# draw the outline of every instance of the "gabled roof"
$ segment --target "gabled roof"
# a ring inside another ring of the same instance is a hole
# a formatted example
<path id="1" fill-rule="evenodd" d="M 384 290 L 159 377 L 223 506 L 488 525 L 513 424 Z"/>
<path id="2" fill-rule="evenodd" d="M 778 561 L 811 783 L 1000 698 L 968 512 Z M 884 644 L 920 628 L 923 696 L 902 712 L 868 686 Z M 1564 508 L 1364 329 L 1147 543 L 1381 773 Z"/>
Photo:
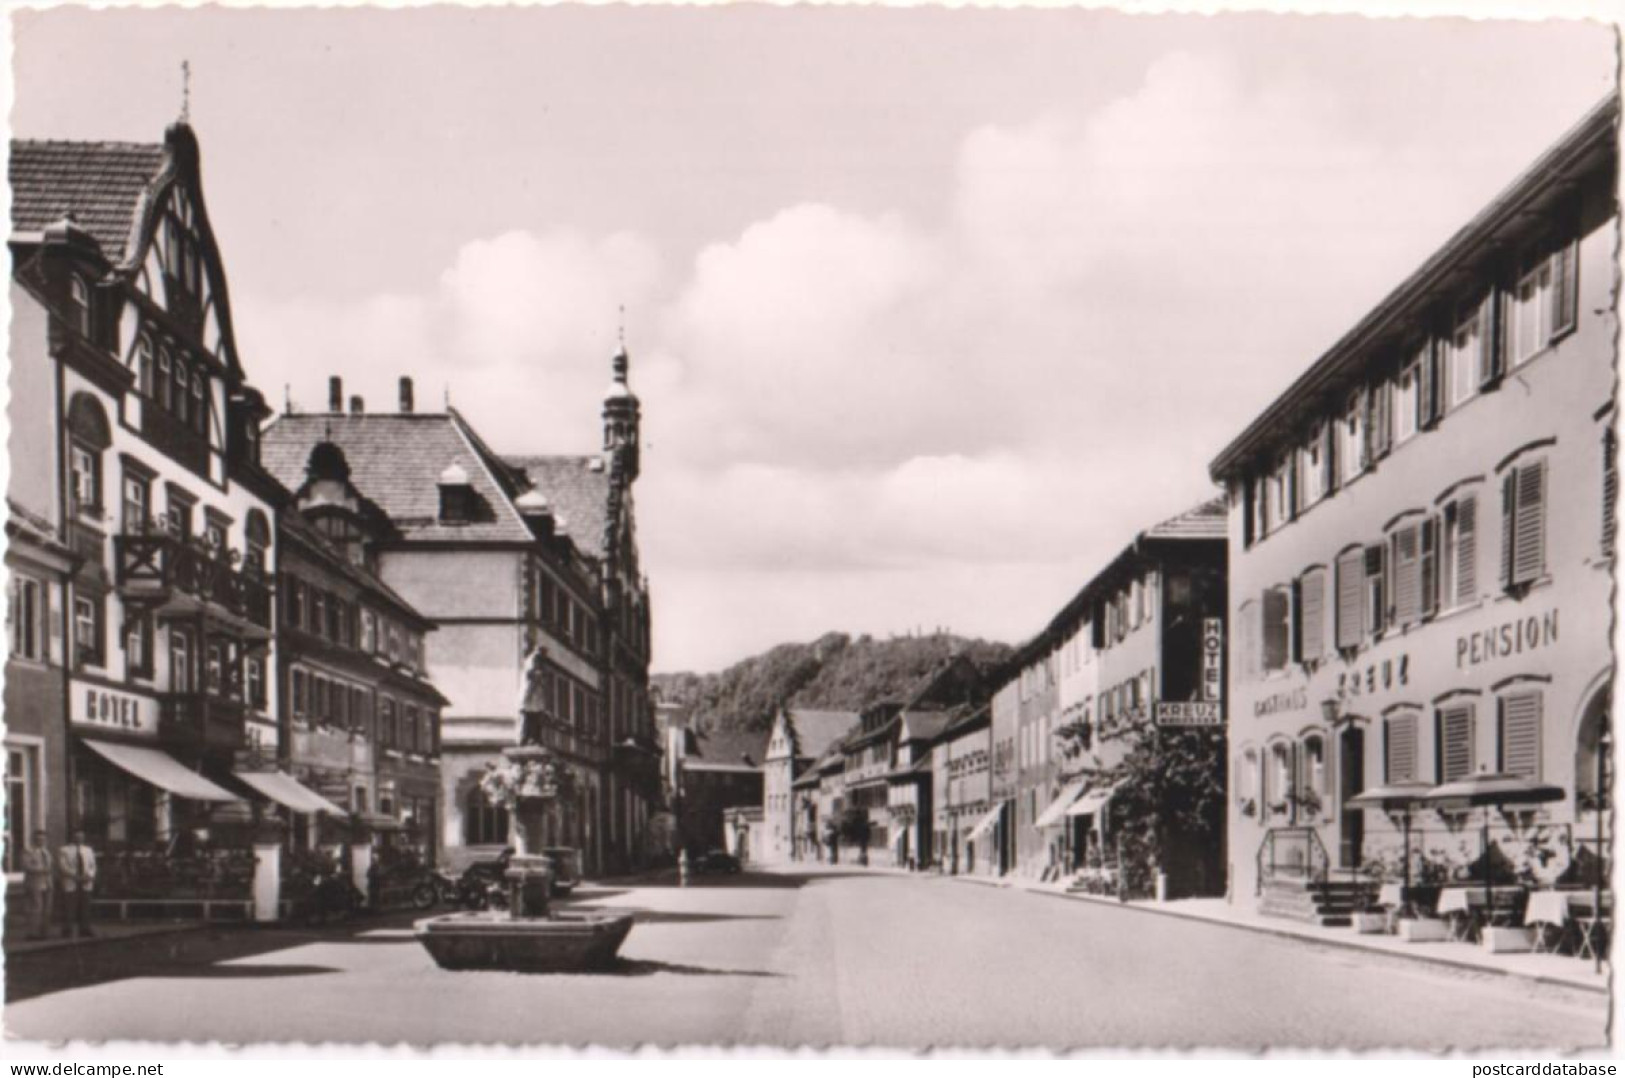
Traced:
<path id="1" fill-rule="evenodd" d="M 716 765 L 743 765 L 750 768 L 759 768 L 763 761 L 770 735 L 769 731 L 727 731 L 708 730 L 699 732 L 695 752 L 698 758 L 706 763 Z"/>
<path id="2" fill-rule="evenodd" d="M 167 149 L 162 143 L 41 141 L 12 140 L 8 176 L 11 186 L 13 235 L 39 233 L 71 212 L 78 224 L 95 239 L 110 262 L 120 264 L 131 251 L 140 223 L 145 195 L 166 165 Z"/>
<path id="3" fill-rule="evenodd" d="M 1227 517 L 1224 496 L 1217 496 L 1144 531 L 1141 536 L 1146 539 L 1227 539 Z"/>
<path id="4" fill-rule="evenodd" d="M 933 740 L 947 727 L 954 717 L 954 713 L 949 711 L 932 711 L 928 712 L 906 711 L 902 717 L 902 729 L 901 740 Z"/>
<path id="5" fill-rule="evenodd" d="M 310 450 L 318 441 L 331 441 L 344 451 L 354 485 L 372 499 L 409 541 L 532 542 L 534 536 L 512 504 L 512 489 L 502 463 L 489 457 L 463 419 L 456 413 L 310 413 L 278 416 L 262 436 L 262 463 L 283 484 L 295 489 L 303 485 Z M 480 520 L 443 524 L 439 519 L 439 477 L 453 464 L 465 473 L 483 508 Z"/>
<path id="6" fill-rule="evenodd" d="M 610 478 L 602 457 L 597 455 L 535 456 L 504 455 L 503 462 L 526 479 L 549 500 L 556 519 L 563 519 L 560 529 L 584 553 L 599 557 L 605 554 L 605 536 L 609 510 Z"/>
<path id="7" fill-rule="evenodd" d="M 859 712 L 850 711 L 789 708 L 788 714 L 793 730 L 797 756 L 803 758 L 818 758 L 834 747 L 859 723 Z"/>

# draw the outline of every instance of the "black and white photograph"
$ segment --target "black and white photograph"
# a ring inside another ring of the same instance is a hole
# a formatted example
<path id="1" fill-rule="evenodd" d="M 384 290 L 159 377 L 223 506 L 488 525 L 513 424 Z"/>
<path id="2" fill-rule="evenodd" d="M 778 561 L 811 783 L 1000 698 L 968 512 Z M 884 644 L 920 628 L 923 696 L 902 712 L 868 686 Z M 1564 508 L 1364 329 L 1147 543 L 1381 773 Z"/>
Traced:
<path id="1" fill-rule="evenodd" d="M 188 1046 L 280 1047 L 284 1062 L 327 1053 L 713 1052 L 1363 1054 L 1582 1060 L 1611 1054 L 1620 226 L 1620 34 L 1608 11 L 1297 10 L 713 4 L 95 6 L 70 1 L 10 9 L 4 401 L 4 1057 L 136 1061 Z"/>

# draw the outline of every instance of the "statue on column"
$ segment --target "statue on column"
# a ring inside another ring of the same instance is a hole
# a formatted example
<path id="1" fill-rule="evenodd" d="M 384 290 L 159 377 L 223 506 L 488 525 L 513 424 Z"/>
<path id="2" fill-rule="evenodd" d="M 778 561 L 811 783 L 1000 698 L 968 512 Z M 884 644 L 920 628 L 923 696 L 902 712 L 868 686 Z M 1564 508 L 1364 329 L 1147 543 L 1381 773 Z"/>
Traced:
<path id="1" fill-rule="evenodd" d="M 547 670 L 547 653 L 545 648 L 538 645 L 528 655 L 525 662 L 519 699 L 520 730 L 518 745 L 541 745 L 541 719 L 552 708 L 552 679 Z"/>

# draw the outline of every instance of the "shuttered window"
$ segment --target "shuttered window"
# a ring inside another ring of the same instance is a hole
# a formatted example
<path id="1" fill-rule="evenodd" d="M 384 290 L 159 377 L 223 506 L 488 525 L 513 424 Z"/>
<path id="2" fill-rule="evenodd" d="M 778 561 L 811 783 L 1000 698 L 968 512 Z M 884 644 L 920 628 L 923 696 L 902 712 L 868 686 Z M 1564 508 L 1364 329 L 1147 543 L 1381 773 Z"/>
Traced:
<path id="1" fill-rule="evenodd" d="M 1250 601 L 1242 604 L 1238 611 L 1239 619 L 1242 628 L 1241 641 L 1241 659 L 1242 671 L 1245 676 L 1256 678 L 1259 672 L 1258 660 L 1260 629 L 1260 613 L 1257 605 Z"/>
<path id="2" fill-rule="evenodd" d="M 1385 769 L 1385 783 L 1391 783 L 1418 780 L 1418 719 L 1414 713 L 1396 715 L 1386 720 L 1384 727 Z"/>
<path id="3" fill-rule="evenodd" d="M 1394 595 L 1393 600 L 1394 619 L 1398 625 L 1405 626 L 1420 620 L 1422 610 L 1421 589 L 1420 536 L 1421 527 L 1419 523 L 1396 529 L 1391 538 Z"/>
<path id="4" fill-rule="evenodd" d="M 1492 289 L 1479 306 L 1478 354 L 1477 366 L 1479 387 L 1488 387 L 1500 379 L 1504 368 L 1504 336 L 1497 315 L 1502 303 L 1500 290 Z"/>
<path id="5" fill-rule="evenodd" d="M 1300 601 L 1298 614 L 1300 651 L 1299 656 L 1302 661 L 1319 660 L 1325 654 L 1325 607 L 1326 575 L 1324 570 L 1316 569 L 1304 575 L 1299 582 Z"/>
<path id="6" fill-rule="evenodd" d="M 1272 588 L 1265 591 L 1262 598 L 1264 666 L 1266 673 L 1285 669 L 1290 661 L 1290 605 L 1289 592 L 1284 588 Z"/>
<path id="7" fill-rule="evenodd" d="M 1503 503 L 1501 571 L 1503 585 L 1509 587 L 1527 584 L 1539 579 L 1544 571 L 1546 464 L 1545 460 L 1537 460 L 1511 469 L 1503 479 Z"/>
<path id="8" fill-rule="evenodd" d="M 1384 545 L 1374 545 L 1366 548 L 1364 552 L 1366 605 L 1365 614 L 1365 630 L 1374 635 L 1384 631 L 1387 621 L 1388 582 L 1385 549 Z"/>
<path id="9" fill-rule="evenodd" d="M 1420 428 L 1427 429 L 1436 422 L 1441 412 L 1443 356 L 1446 350 L 1430 339 L 1420 350 L 1418 370 L 1419 384 L 1418 416 Z"/>
<path id="10" fill-rule="evenodd" d="M 1371 405 L 1368 432 L 1372 460 L 1379 459 L 1387 455 L 1393 443 L 1393 404 L 1395 389 L 1393 381 L 1385 380 L 1378 383 L 1372 390 L 1370 401 Z"/>
<path id="11" fill-rule="evenodd" d="M 1541 750 L 1542 693 L 1537 689 L 1506 694 L 1499 699 L 1499 751 L 1498 770 L 1534 781 L 1540 780 Z"/>
<path id="12" fill-rule="evenodd" d="M 1452 705 L 1441 709 L 1438 714 L 1438 782 L 1443 783 L 1470 776 L 1475 768 L 1474 734 L 1474 705 L 1469 703 Z"/>
<path id="13" fill-rule="evenodd" d="M 1419 583 L 1421 615 L 1427 617 L 1435 613 L 1439 605 L 1439 522 L 1437 518 L 1431 517 L 1422 522 L 1419 535 Z"/>
<path id="14" fill-rule="evenodd" d="M 1339 650 L 1350 649 L 1358 646 L 1364 634 L 1364 620 L 1363 616 L 1365 573 L 1363 549 L 1355 548 L 1339 556 L 1336 568 L 1336 645 Z"/>
<path id="15" fill-rule="evenodd" d="M 1577 323 L 1578 282 L 1577 277 L 1577 241 L 1570 241 L 1552 256 L 1551 265 L 1553 280 L 1550 296 L 1553 307 L 1551 317 L 1552 334 L 1554 338 L 1573 329 Z"/>
<path id="16" fill-rule="evenodd" d="M 1456 606 L 1471 603 L 1477 597 L 1476 495 L 1466 495 L 1447 505 L 1442 516 L 1441 585 L 1441 605 Z"/>

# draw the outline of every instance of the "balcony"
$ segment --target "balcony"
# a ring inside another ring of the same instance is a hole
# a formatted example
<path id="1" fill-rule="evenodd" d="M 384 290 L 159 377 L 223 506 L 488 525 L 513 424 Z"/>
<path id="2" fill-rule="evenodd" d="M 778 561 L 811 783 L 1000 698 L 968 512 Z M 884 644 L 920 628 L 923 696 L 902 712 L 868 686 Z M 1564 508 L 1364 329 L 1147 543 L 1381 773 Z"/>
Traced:
<path id="1" fill-rule="evenodd" d="M 241 702 L 222 698 L 205 693 L 172 693 L 159 696 L 159 737 L 168 745 L 185 750 L 213 750 L 236 751 L 245 745 L 245 711 Z"/>
<path id="2" fill-rule="evenodd" d="M 175 616 L 191 613 L 207 614 L 228 622 L 245 635 L 264 637 L 271 628 L 271 588 L 257 573 L 234 568 L 225 557 L 170 535 L 119 535 L 114 538 L 116 567 L 115 584 L 123 598 L 153 607 L 157 613 Z"/>

